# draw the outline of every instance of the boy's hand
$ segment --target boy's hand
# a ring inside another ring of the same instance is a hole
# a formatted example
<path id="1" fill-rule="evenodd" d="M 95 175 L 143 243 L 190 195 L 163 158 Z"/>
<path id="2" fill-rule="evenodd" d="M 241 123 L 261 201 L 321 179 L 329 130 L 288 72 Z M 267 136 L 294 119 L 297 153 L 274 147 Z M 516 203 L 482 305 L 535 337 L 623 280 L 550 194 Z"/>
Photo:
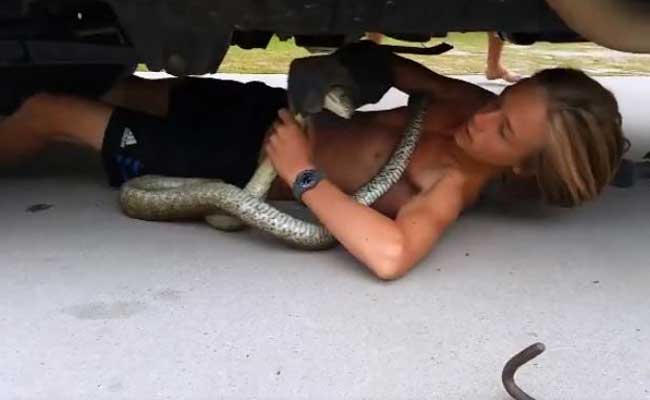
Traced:
<path id="1" fill-rule="evenodd" d="M 270 127 L 271 132 L 265 147 L 266 153 L 278 174 L 289 186 L 292 186 L 298 174 L 304 170 L 314 168 L 311 155 L 311 147 L 307 136 L 302 128 L 288 110 L 282 108 L 278 113 L 279 119 Z"/>

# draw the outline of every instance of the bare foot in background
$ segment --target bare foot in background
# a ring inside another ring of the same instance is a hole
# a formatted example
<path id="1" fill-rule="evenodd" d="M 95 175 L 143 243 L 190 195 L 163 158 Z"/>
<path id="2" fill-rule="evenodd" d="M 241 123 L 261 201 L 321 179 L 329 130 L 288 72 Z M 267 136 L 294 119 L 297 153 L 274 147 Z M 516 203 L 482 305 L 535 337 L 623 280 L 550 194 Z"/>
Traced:
<path id="1" fill-rule="evenodd" d="M 522 76 L 518 74 L 512 72 L 501 66 L 490 68 L 486 70 L 485 75 L 488 80 L 502 79 L 510 83 L 515 83 L 521 80 Z"/>

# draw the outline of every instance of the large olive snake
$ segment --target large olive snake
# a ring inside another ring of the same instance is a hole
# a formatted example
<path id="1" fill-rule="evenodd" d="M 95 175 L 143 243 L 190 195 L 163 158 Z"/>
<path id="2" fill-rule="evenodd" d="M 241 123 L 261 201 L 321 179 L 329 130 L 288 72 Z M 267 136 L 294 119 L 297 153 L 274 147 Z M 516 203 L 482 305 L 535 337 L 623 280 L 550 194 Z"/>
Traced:
<path id="1" fill-rule="evenodd" d="M 166 177 L 154 175 L 147 175 L 130 180 L 122 186 L 120 200 L 123 211 L 130 217 L 146 220 L 168 221 L 203 217 L 210 225 L 218 229 L 230 231 L 240 229 L 246 225 L 258 228 L 300 248 L 313 250 L 329 248 L 336 243 L 335 238 L 321 225 L 304 221 L 287 214 L 264 201 L 266 194 L 277 175 L 269 160 L 264 159 L 244 189 L 216 179 Z M 428 102 L 424 96 L 414 94 L 409 101 L 410 118 L 401 141 L 389 160 L 374 178 L 357 190 L 353 197 L 358 203 L 369 206 L 388 191 L 401 177 L 414 151 L 421 133 L 424 116 Z M 349 102 L 341 91 L 333 90 L 328 94 L 325 107 L 342 116 L 349 116 L 354 111 L 349 109 Z"/>

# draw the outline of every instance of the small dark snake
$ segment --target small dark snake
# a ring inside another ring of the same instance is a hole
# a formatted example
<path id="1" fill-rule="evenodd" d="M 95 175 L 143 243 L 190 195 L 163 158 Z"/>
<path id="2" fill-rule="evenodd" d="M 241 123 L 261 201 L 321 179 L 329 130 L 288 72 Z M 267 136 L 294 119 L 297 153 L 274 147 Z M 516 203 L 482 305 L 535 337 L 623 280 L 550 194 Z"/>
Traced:
<path id="1" fill-rule="evenodd" d="M 515 382 L 515 374 L 520 367 L 545 351 L 545 345 L 538 342 L 526 348 L 511 358 L 506 364 L 502 372 L 502 382 L 507 392 L 516 400 L 535 400 L 535 399 L 522 390 Z"/>

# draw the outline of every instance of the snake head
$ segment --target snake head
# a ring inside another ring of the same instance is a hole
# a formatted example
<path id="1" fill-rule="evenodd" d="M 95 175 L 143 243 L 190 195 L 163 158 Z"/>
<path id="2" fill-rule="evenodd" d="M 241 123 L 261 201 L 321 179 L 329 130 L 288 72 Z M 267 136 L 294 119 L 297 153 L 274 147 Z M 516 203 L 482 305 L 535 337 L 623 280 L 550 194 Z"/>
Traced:
<path id="1" fill-rule="evenodd" d="M 333 86 L 326 95 L 324 102 L 324 108 L 344 119 L 350 119 L 355 112 L 355 108 L 351 97 L 346 93 L 345 88 L 338 86 Z"/>

